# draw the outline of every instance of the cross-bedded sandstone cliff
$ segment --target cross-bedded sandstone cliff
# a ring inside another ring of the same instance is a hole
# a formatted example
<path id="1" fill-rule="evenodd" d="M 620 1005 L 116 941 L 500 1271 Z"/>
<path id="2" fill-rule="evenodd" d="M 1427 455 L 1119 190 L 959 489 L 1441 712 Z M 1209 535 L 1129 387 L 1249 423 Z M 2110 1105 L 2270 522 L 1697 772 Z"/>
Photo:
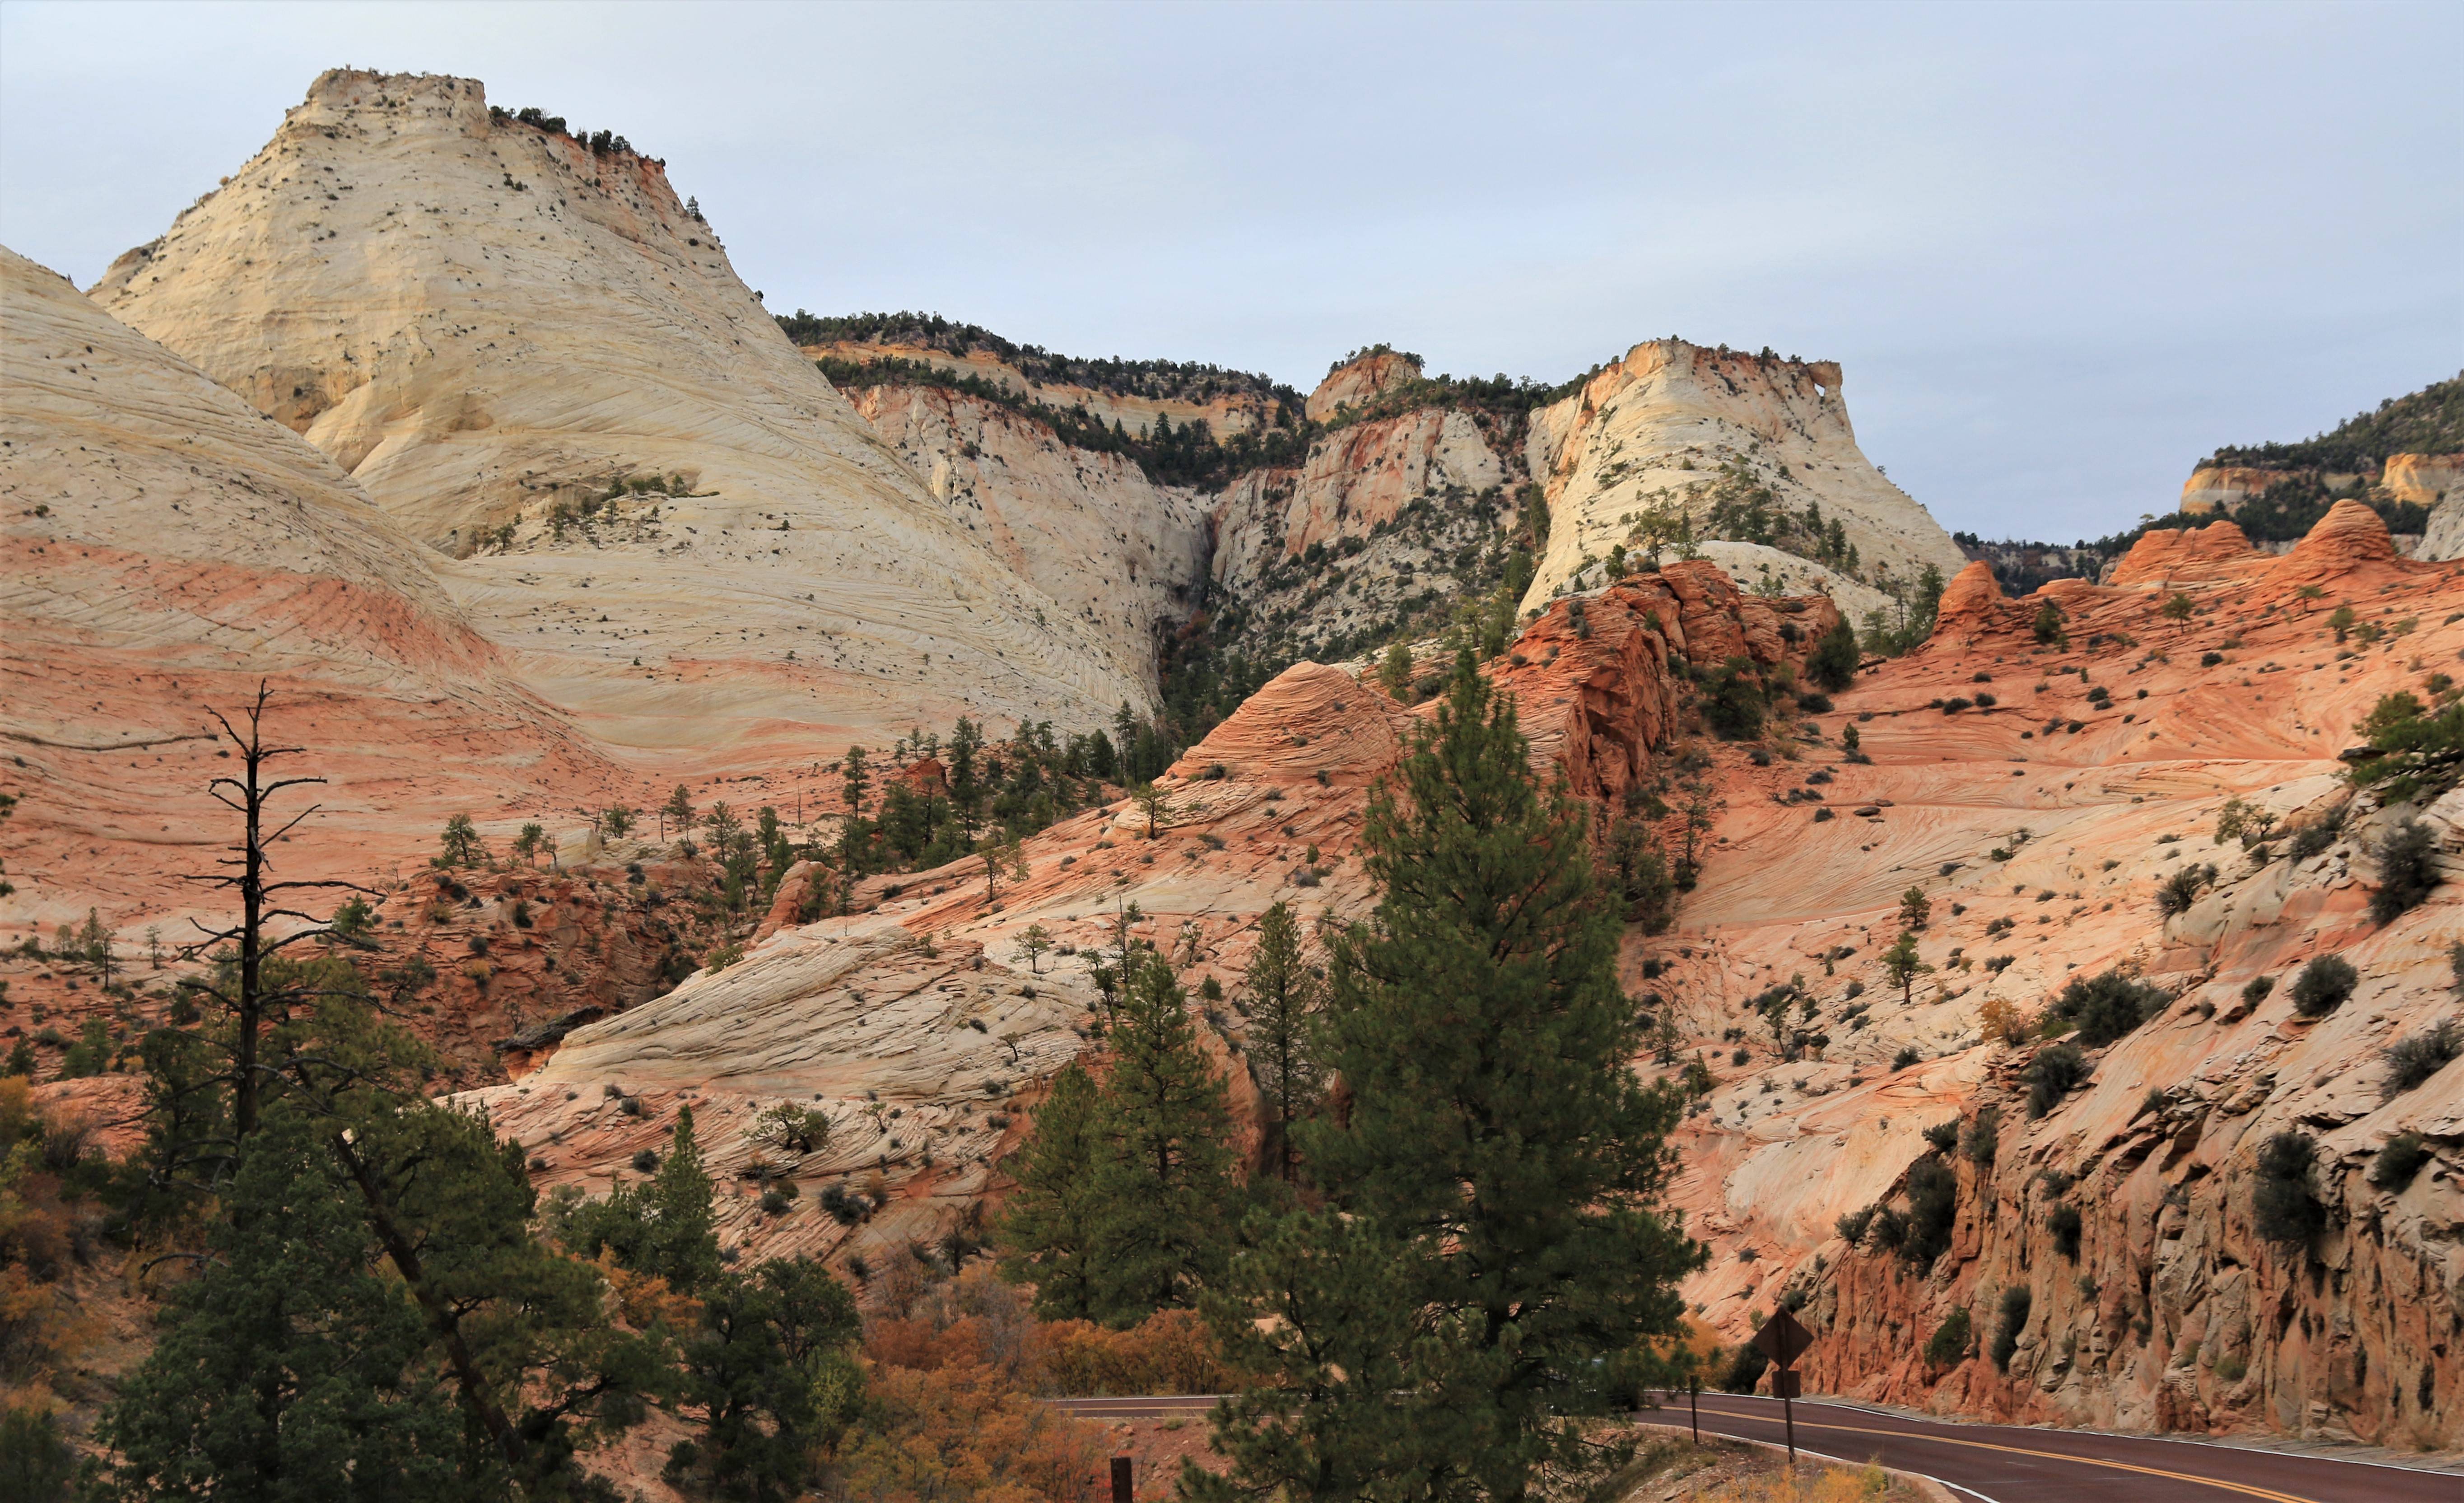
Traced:
<path id="1" fill-rule="evenodd" d="M 210 710 L 234 715 L 265 680 L 275 692 L 274 739 L 317 754 L 277 767 L 279 775 L 326 774 L 329 819 L 302 828 L 283 852 L 287 874 L 367 874 L 368 863 L 424 842 L 451 808 L 479 812 L 549 786 L 577 801 L 606 787 L 616 771 L 556 714 L 529 695 L 451 599 L 428 552 L 413 545 L 331 460 L 146 339 L 108 317 L 55 275 L 0 249 L 7 336 L 0 355 L 0 497 L 8 511 L 0 645 L 9 790 L 22 801 L 11 824 L 10 917 L 47 928 L 99 907 L 110 921 L 188 908 L 179 873 L 204 870 L 230 835 L 229 812 L 205 793 L 205 783 L 233 765 L 219 759 Z"/>
<path id="2" fill-rule="evenodd" d="M 325 450 L 414 536 L 462 560 L 442 577 L 481 630 L 517 659 L 524 679 L 606 741 L 651 751 L 781 750 L 824 727 L 839 736 L 970 713 L 1091 720 L 1152 693 L 1149 677 L 1121 666 L 1137 653 L 1017 576 L 947 511 L 795 350 L 733 272 L 711 229 L 679 202 L 658 162 L 492 113 L 475 80 L 337 71 L 321 77 L 265 149 L 154 242 L 123 255 L 94 293 L 101 303 Z"/>

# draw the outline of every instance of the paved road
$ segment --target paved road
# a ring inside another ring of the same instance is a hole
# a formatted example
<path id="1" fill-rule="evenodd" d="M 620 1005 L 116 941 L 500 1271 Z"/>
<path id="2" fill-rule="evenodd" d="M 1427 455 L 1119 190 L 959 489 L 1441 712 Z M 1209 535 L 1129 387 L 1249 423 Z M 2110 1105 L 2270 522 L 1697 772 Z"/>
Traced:
<path id="1" fill-rule="evenodd" d="M 2298 1503 L 2464 1503 L 2464 1475 L 2161 1438 L 1912 1419 L 1847 1405 L 1799 1400 L 1794 1406 L 1798 1447 L 1854 1462 L 1871 1461 L 1935 1478 L 1988 1503 L 2167 1503 L 2240 1497 Z M 1704 1431 L 1771 1442 L 1783 1440 L 1782 1406 L 1777 1401 L 1722 1394 L 1701 1397 Z M 1658 1423 L 1685 1424 L 1687 1407 L 1681 1394 L 1671 1404 L 1643 1416 Z"/>
<path id="2" fill-rule="evenodd" d="M 1847 1405 L 1802 1400 L 1794 1405 L 1799 1448 L 1859 1464 L 1869 1460 L 1935 1478 L 1984 1503 L 2167 1503 L 2250 1498 L 2284 1503 L 2464 1503 L 2464 1475 L 2169 1439 L 1915 1419 Z M 1722 1394 L 1700 1399 L 1705 1431 L 1777 1443 L 1785 1437 L 1780 1405 L 1776 1401 Z M 1148 1418 L 1204 1414 L 1220 1395 L 1053 1400 L 1053 1405 L 1089 1418 Z M 1640 1416 L 1656 1423 L 1683 1425 L 1687 1411 L 1682 1395 L 1666 1406 Z"/>

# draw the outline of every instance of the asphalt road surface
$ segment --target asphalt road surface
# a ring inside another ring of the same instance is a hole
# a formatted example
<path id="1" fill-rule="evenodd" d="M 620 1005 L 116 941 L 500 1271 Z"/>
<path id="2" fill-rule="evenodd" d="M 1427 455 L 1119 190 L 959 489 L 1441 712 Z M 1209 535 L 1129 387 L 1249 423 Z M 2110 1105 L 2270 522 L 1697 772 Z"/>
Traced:
<path id="1" fill-rule="evenodd" d="M 1854 1463 L 1874 1462 L 1934 1478 L 1983 1503 L 2165 1503 L 2248 1498 L 2282 1503 L 2464 1503 L 2464 1475 L 2172 1439 L 1915 1419 L 1814 1400 L 1794 1404 L 1799 1450 Z M 1700 1398 L 1704 1431 L 1771 1443 L 1785 1440 L 1781 1405 L 1777 1401 L 1722 1394 Z M 1204 1415 L 1220 1395 L 1051 1400 L 1055 1406 L 1088 1418 L 1142 1419 Z M 1682 1426 L 1688 1417 L 1683 1395 L 1641 1419 Z"/>
<path id="2" fill-rule="evenodd" d="M 1872 1462 L 1934 1478 L 1986 1503 L 2156 1503 L 2249 1498 L 2287 1503 L 2464 1503 L 2464 1475 L 2162 1438 L 1911 1419 L 1852 1406 L 1799 1400 L 1794 1405 L 1798 1448 L 1854 1463 Z M 1782 1405 L 1774 1400 L 1721 1394 L 1700 1398 L 1704 1431 L 1777 1444 L 1784 1439 Z M 1644 1416 L 1656 1423 L 1683 1425 L 1688 1420 L 1684 1397 Z"/>

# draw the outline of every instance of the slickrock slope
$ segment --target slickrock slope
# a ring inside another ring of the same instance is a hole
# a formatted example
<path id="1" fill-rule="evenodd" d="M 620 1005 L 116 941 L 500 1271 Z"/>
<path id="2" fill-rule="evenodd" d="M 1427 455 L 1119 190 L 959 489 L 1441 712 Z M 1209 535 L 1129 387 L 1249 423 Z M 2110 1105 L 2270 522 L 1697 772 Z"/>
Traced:
<path id="1" fill-rule="evenodd" d="M 93 295 L 104 305 L 322 448 L 414 536 L 463 560 L 441 576 L 482 631 L 517 657 L 523 678 L 604 740 L 640 750 L 791 757 L 814 735 L 986 714 L 1088 720 L 1151 690 L 1114 664 L 1134 652 L 1020 580 L 938 503 L 791 345 L 735 275 L 710 228 L 679 203 L 656 161 L 495 116 L 473 79 L 337 71 L 319 78 L 265 149 L 154 242 L 121 256 Z"/>
<path id="2" fill-rule="evenodd" d="M 2347 1436 L 2407 1448 L 2464 1445 L 2463 1064 L 2391 1094 L 2381 1050 L 2461 1014 L 2447 951 L 2464 933 L 2455 886 L 2464 808 L 2452 795 L 2425 812 L 2449 884 L 2384 928 L 2365 911 L 2392 814 L 2351 800 L 2336 758 L 2379 696 L 2453 668 L 2464 649 L 2464 574 L 2399 559 L 2374 514 L 2348 502 L 2283 559 L 2251 550 L 2226 523 L 2138 555 L 2113 586 L 2060 581 L 2027 601 L 2005 601 L 1980 565 L 1953 584 L 1933 641 L 1838 698 L 1871 764 L 1723 768 L 1728 805 L 1680 932 L 1652 946 L 1668 971 L 1632 984 L 1668 997 L 1722 1083 L 1688 1125 L 1684 1195 L 1716 1256 L 1688 1293 L 1733 1337 L 1787 1292 L 1817 1334 L 1808 1388 L 2056 1423 Z M 2023 1072 L 2035 1049 L 1987 1032 L 1989 1005 L 2029 1025 L 2066 984 L 2118 968 L 2159 987 L 2170 1002 L 2121 1043 L 2086 1051 L 2094 1077 L 2031 1122 Z M 2307 1249 L 2267 1243 L 2252 1229 L 2257 1147 L 2286 1129 L 2315 1134 L 2325 1230 Z M 1869 1235 L 1854 1249 L 1835 1230 L 1839 1215 L 1906 1200 L 1914 1167 L 1940 1158 L 1958 1187 L 1944 1258 L 1916 1267 Z M 1784 1062 L 1751 999 L 1802 977 L 1826 1050 Z M 2355 996 L 2323 1021 L 2299 1020 L 2288 999 L 2297 969 L 2321 954 L 2340 954 L 2361 972 Z M 1903 1005 L 1879 966 L 1907 887 L 1930 900 L 1913 999 Z M 2405 1130 L 2422 1135 L 2431 1159 L 2399 1194 L 2367 1178 L 2379 1146 Z M 2277 838 L 2254 850 L 2213 838 L 2220 809 L 2234 797 L 2277 819 Z M 1991 1110 L 1986 1148 L 1934 1154 L 1921 1132 Z M 2216 877 L 2168 918 L 2155 890 L 2182 869 L 2213 863 Z M 1974 1323 L 1966 1353 L 1934 1362 L 1922 1348 L 1958 1309 Z M 2324 615 L 2343 602 L 2385 634 L 2338 647 Z M 1991 1356 L 2010 1289 L 2028 1289 L 2006 1371 Z M 2070 645 L 2039 648 L 2031 628 L 2045 598 L 2058 603 Z M 2177 589 L 2198 612 L 2177 627 L 2157 609 Z M 2285 836 L 2307 827 L 2332 833 L 2296 859 Z M 2078 1212 L 2075 1252 L 2055 1211 Z"/>
<path id="3" fill-rule="evenodd" d="M 169 915 L 220 903 L 181 882 L 232 837 L 232 815 L 205 793 L 207 781 L 236 766 L 217 754 L 209 709 L 234 714 L 265 679 L 275 692 L 268 740 L 314 753 L 274 764 L 275 775 L 322 775 L 332 781 L 288 807 L 320 800 L 332 815 L 303 827 L 281 851 L 284 875 L 367 874 L 380 851 L 428 845 L 448 811 L 466 808 L 484 822 L 504 803 L 550 788 L 575 804 L 605 794 L 617 772 L 513 680 L 501 657 L 452 603 L 430 563 L 327 457 L 80 296 L 62 277 L 0 250 L 7 339 L 0 343 L 0 503 L 8 519 L 0 600 L 5 786 L 23 801 L 10 824 L 8 920 L 52 927 L 99 907 L 134 949 L 139 922 L 155 922 L 174 944 L 187 933 Z"/>
<path id="4" fill-rule="evenodd" d="M 1133 804 L 1083 813 L 1026 841 L 1027 877 L 1003 877 L 989 903 L 980 860 L 865 884 L 873 912 L 773 930 L 734 967 L 691 978 L 669 996 L 573 1032 L 537 1074 L 474 1095 L 537 1159 L 542 1183 L 603 1188 L 640 1147 L 656 1147 L 685 1097 L 736 1194 L 721 1201 L 728 1238 L 879 1260 L 884 1249 L 980 1226 L 987 1201 L 1005 1187 L 998 1160 L 1016 1146 L 1051 1074 L 1082 1050 L 1096 1001 L 1086 968 L 1122 922 L 1184 960 L 1189 987 L 1219 978 L 1232 997 L 1205 1012 L 1206 1033 L 1243 1101 L 1252 1099 L 1238 1059 L 1240 984 L 1260 913 L 1280 897 L 1307 915 L 1360 916 L 1373 900 L 1353 858 L 1368 786 L 1396 761 L 1417 713 L 1340 668 L 1303 662 L 1249 698 L 1163 779 L 1175 810 L 1154 841 Z M 1831 619 L 1829 603 L 1748 598 L 1705 564 L 1552 605 L 1519 646 L 1527 661 L 1498 660 L 1498 680 L 1515 693 L 1540 762 L 1562 761 L 1588 797 L 1617 793 L 1667 740 L 1679 711 L 1673 668 L 1743 654 L 1768 663 L 1795 662 Z M 828 1149 L 799 1160 L 768 1156 L 800 1192 L 784 1214 L 764 1214 L 742 1124 L 778 1099 L 818 1105 L 836 1124 Z M 1060 952 L 1032 962 L 1016 946 L 1029 925 L 1042 925 Z M 609 1088 L 643 1099 L 631 1116 Z M 831 1190 L 847 1220 L 818 1206 Z"/>
<path id="5" fill-rule="evenodd" d="M 1910 580 L 1928 563 L 1949 575 L 1966 563 L 1958 548 L 1923 507 L 1881 475 L 1859 451 L 1841 394 L 1839 366 L 1704 348 L 1672 339 L 1643 343 L 1587 380 L 1578 391 L 1531 414 L 1526 459 L 1530 475 L 1546 490 L 1551 521 L 1549 545 L 1526 603 L 1533 604 L 1588 570 L 1592 581 L 1613 545 L 1631 542 L 1636 519 L 1656 509 L 1689 511 L 1699 531 L 1723 483 L 1768 486 L 1777 506 L 1793 515 L 1817 502 L 1826 521 L 1838 520 L 1868 580 Z M 1719 560 L 1731 573 L 1749 581 L 1764 564 L 1812 582 L 1821 567 L 1773 548 L 1745 542 Z M 1833 584 L 1852 611 L 1872 608 L 1872 602 Z"/>
<path id="6" fill-rule="evenodd" d="M 1208 565 L 1209 526 L 1203 500 L 1188 489 L 1157 486 L 1127 456 L 1084 451 L 1066 444 L 1044 423 L 993 403 L 936 387 L 887 385 L 850 389 L 854 408 L 926 482 L 930 492 L 973 534 L 986 540 L 996 558 L 1090 627 L 1115 675 L 1154 687 L 1159 627 L 1178 627 L 1197 606 Z"/>

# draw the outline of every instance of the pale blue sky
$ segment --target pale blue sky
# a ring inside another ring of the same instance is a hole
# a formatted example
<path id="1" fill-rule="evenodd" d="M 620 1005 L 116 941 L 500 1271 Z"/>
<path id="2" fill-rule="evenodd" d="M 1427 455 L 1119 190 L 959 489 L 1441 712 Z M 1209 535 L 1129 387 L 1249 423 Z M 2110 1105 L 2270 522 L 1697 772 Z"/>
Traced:
<path id="1" fill-rule="evenodd" d="M 1208 359 L 1309 387 L 1341 351 L 1380 339 L 1425 354 L 1433 369 L 1559 379 L 1659 334 L 1840 361 L 1863 448 L 1951 528 L 2067 540 L 2168 509 L 2191 462 L 2221 442 L 2301 437 L 2464 364 L 2464 6 L 1272 6 L 61 5 L 0 4 L 0 241 L 85 283 L 256 150 L 319 70 L 340 63 L 480 77 L 494 100 L 623 132 L 701 202 L 744 276 L 778 310 L 931 309 L 1067 353 Z"/>

